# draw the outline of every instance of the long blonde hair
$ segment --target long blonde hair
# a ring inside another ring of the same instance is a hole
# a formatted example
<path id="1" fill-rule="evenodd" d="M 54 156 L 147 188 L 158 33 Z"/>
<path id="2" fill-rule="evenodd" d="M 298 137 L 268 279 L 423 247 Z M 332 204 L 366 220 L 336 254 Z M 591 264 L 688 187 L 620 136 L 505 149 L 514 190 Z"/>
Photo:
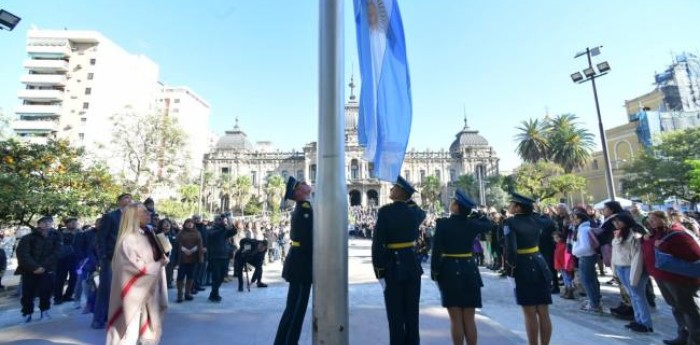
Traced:
<path id="1" fill-rule="evenodd" d="M 124 239 L 125 235 L 136 232 L 140 229 L 140 222 L 138 212 L 139 208 L 144 207 L 142 203 L 135 202 L 130 204 L 126 206 L 122 214 L 118 235 L 115 248 L 119 248 Z"/>

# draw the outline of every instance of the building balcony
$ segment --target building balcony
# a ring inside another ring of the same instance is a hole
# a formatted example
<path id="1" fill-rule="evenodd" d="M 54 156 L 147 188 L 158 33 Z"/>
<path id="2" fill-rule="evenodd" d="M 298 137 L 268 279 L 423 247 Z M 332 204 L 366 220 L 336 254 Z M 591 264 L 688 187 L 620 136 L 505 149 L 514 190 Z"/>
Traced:
<path id="1" fill-rule="evenodd" d="M 38 60 L 32 59 L 24 62 L 24 68 L 34 71 L 43 72 L 67 72 L 69 65 L 67 61 L 61 60 Z"/>
<path id="2" fill-rule="evenodd" d="M 31 57 L 54 58 L 63 58 L 71 56 L 71 50 L 70 45 L 66 44 L 64 45 L 27 45 L 27 52 Z"/>
<path id="3" fill-rule="evenodd" d="M 64 92 L 61 90 L 51 90 L 31 89 L 19 90 L 18 97 L 21 99 L 31 101 L 42 102 L 59 101 L 63 99 Z"/>
<path id="4" fill-rule="evenodd" d="M 15 108 L 15 113 L 18 115 L 27 117 L 28 116 L 46 117 L 55 116 L 61 116 L 61 106 L 57 105 L 20 105 Z"/>
<path id="5" fill-rule="evenodd" d="M 13 130 L 17 133 L 26 133 L 49 132 L 54 132 L 58 131 L 59 126 L 58 121 L 44 121 L 18 120 L 13 122 L 12 126 Z"/>
<path id="6" fill-rule="evenodd" d="M 20 82 L 27 85 L 50 86 L 65 86 L 67 82 L 67 79 L 65 75 L 55 74 L 28 74 L 20 77 Z"/>

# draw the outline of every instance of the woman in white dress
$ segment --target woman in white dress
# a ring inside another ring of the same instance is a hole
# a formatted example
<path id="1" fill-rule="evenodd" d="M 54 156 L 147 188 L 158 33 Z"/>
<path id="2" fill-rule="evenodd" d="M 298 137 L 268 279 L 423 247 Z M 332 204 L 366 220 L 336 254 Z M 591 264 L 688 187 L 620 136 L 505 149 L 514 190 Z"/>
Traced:
<path id="1" fill-rule="evenodd" d="M 150 217 L 146 208 L 141 203 L 134 203 L 126 207 L 121 219 L 119 233 L 112 262 L 112 282 L 109 307 L 107 337 L 106 345 L 154 345 L 159 343 L 162 331 L 162 320 L 168 305 L 167 296 L 167 291 L 164 268 L 168 262 L 167 256 L 162 253 L 155 236 L 146 226 Z"/>

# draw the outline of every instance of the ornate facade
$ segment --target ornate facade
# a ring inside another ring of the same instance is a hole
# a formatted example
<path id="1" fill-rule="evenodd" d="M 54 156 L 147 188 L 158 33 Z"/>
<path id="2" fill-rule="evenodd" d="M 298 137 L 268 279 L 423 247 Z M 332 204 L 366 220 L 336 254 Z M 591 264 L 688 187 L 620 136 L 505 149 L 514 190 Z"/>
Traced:
<path id="1" fill-rule="evenodd" d="M 275 174 L 281 175 L 285 180 L 292 175 L 311 184 L 315 183 L 317 160 L 317 142 L 306 144 L 301 151 L 294 150 L 285 152 L 272 149 L 271 142 L 260 142 L 254 146 L 236 121 L 234 128 L 226 132 L 219 140 L 211 153 L 205 155 L 204 162 L 205 171 L 210 172 L 215 182 L 223 174 L 231 174 L 233 178 L 243 175 L 249 176 L 253 184 L 253 194 L 259 196 L 263 201 L 265 183 L 268 176 Z M 495 151 L 478 131 L 469 128 L 465 118 L 464 126 L 456 135 L 448 150 L 430 151 L 407 150 L 402 169 L 402 175 L 420 190 L 421 184 L 427 176 L 435 175 L 442 184 L 442 200 L 445 205 L 455 189 L 451 184 L 461 175 L 471 173 L 484 178 L 498 174 L 499 159 Z M 387 203 L 391 184 L 379 181 L 372 175 L 372 163 L 363 159 L 363 149 L 358 143 L 358 103 L 354 95 L 354 84 L 350 82 L 351 94 L 346 106 L 345 155 L 348 197 L 350 205 L 372 206 Z M 215 211 L 229 208 L 226 196 L 222 196 L 216 185 L 205 186 L 205 195 L 209 208 Z"/>

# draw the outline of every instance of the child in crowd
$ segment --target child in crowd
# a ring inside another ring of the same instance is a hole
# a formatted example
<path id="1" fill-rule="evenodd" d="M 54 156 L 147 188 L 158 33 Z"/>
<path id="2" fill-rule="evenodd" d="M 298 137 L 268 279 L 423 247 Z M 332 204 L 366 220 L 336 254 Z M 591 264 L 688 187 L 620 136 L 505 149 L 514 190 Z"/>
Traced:
<path id="1" fill-rule="evenodd" d="M 554 262 L 555 270 L 559 272 L 563 279 L 565 292 L 559 296 L 562 298 L 567 299 L 574 299 L 574 285 L 573 281 L 574 267 L 574 260 L 572 255 L 567 250 L 566 242 L 564 241 L 560 232 L 555 230 L 552 235 L 555 243 Z"/>

